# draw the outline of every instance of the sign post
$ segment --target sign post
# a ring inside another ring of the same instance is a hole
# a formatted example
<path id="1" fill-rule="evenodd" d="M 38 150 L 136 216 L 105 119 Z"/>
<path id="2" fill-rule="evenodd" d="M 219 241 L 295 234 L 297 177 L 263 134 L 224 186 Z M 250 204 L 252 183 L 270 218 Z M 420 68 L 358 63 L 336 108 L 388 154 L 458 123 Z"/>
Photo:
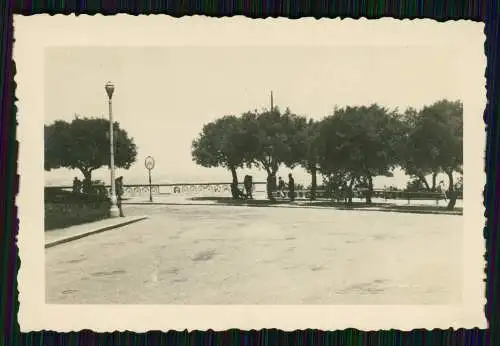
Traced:
<path id="1" fill-rule="evenodd" d="M 149 156 L 148 155 L 145 159 L 145 166 L 148 171 L 149 181 L 149 188 L 150 198 L 150 202 L 152 202 L 152 195 L 151 176 L 151 170 L 154 168 L 155 164 L 153 157 Z"/>

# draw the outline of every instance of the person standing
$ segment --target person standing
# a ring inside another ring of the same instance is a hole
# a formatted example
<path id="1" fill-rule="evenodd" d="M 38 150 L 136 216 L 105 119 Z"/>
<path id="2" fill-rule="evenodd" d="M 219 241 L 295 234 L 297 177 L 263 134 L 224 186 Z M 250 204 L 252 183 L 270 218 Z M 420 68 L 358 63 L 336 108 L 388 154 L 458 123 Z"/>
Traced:
<path id="1" fill-rule="evenodd" d="M 115 180 L 116 197 L 117 199 L 117 205 L 119 209 L 120 217 L 124 217 L 124 215 L 122 207 L 123 186 L 123 177 L 121 176 Z"/>
<path id="2" fill-rule="evenodd" d="M 73 193 L 75 194 L 79 194 L 81 189 L 81 184 L 80 180 L 76 177 L 74 177 L 73 184 Z"/>
<path id="3" fill-rule="evenodd" d="M 274 175 L 268 175 L 267 180 L 267 196 L 270 201 L 274 201 L 274 197 L 273 194 L 275 187 L 275 180 L 274 182 L 272 181 L 276 178 L 275 177 Z"/>
<path id="4" fill-rule="evenodd" d="M 252 176 L 248 175 L 246 175 L 244 179 L 244 185 L 246 193 L 246 197 L 250 199 L 253 199 L 252 193 L 253 185 L 253 181 Z"/>
<path id="5" fill-rule="evenodd" d="M 285 184 L 284 180 L 280 177 L 279 176 L 278 183 L 278 187 L 279 193 L 282 198 L 283 198 L 287 197 L 285 195 L 284 189 L 285 191 Z"/>
<path id="6" fill-rule="evenodd" d="M 291 201 L 294 201 L 295 197 L 295 188 L 294 179 L 291 173 L 290 172 L 288 176 L 289 178 L 288 188 L 289 192 L 289 197 Z"/>

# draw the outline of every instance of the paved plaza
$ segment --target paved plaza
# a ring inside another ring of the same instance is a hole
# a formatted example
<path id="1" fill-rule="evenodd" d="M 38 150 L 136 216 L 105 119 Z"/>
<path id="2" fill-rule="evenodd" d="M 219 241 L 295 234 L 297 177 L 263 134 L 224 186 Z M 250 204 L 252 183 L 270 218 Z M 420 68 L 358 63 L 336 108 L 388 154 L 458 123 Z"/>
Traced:
<path id="1" fill-rule="evenodd" d="M 458 302 L 461 298 L 463 217 L 454 215 L 430 215 L 304 208 L 283 208 L 201 205 L 154 205 L 130 206 L 125 207 L 126 215 L 148 215 L 149 219 L 46 249 L 46 295 L 48 303 L 69 304 L 339 304 L 445 304 Z"/>

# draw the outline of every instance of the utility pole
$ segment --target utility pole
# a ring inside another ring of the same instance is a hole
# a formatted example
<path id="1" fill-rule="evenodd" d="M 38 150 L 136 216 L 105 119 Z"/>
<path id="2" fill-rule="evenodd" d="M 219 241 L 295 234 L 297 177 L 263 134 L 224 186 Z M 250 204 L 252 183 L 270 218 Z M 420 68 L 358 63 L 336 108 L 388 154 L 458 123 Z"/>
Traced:
<path id="1" fill-rule="evenodd" d="M 271 107 L 271 113 L 274 109 L 273 98 L 273 92 L 272 90 L 270 95 Z"/>

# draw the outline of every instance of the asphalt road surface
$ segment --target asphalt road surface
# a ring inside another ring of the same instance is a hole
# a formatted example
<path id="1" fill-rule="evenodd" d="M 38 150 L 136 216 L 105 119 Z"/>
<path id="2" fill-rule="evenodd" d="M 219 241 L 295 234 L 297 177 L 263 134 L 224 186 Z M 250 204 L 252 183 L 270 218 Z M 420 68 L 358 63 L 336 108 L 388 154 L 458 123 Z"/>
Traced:
<path id="1" fill-rule="evenodd" d="M 455 303 L 461 300 L 463 218 L 459 216 L 433 215 L 290 208 L 207 206 L 126 206 L 127 214 L 150 214 L 150 219 L 51 248 L 46 249 L 46 297 L 48 303 L 69 304 L 339 304 L 444 304 Z"/>

